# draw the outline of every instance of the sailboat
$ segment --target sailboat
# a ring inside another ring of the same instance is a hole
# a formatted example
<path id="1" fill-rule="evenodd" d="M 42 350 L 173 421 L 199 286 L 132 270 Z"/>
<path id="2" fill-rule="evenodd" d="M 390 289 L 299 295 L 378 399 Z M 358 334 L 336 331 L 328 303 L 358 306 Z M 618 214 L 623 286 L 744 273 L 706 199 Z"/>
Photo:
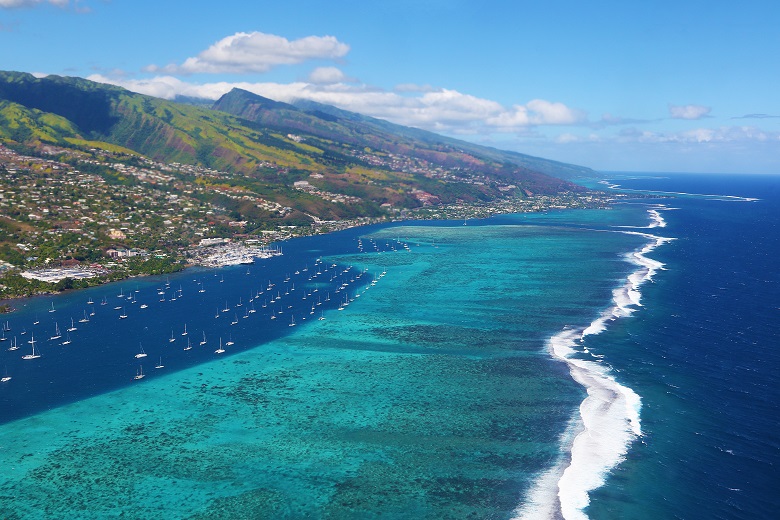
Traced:
<path id="1" fill-rule="evenodd" d="M 101 301 L 100 305 L 107 305 L 107 300 L 105 296 L 104 296 L 102 301 Z"/>
<path id="2" fill-rule="evenodd" d="M 174 334 L 172 329 L 171 334 L 171 338 L 170 336 L 169 341 L 170 343 L 175 342 L 175 339 Z"/>
<path id="3" fill-rule="evenodd" d="M 188 339 L 188 343 L 186 347 L 182 350 L 186 351 L 190 350 L 192 347 L 189 337 Z"/>
<path id="4" fill-rule="evenodd" d="M 239 323 L 238 322 L 237 314 L 236 314 L 234 319 L 231 323 L 231 325 L 235 325 Z"/>
<path id="5" fill-rule="evenodd" d="M 200 343 L 200 345 L 205 345 L 207 341 L 206 342 L 206 338 L 205 331 L 203 333 L 203 339 Z"/>
<path id="6" fill-rule="evenodd" d="M 294 316 L 291 316 L 291 324 L 290 322 L 289 326 L 292 327 L 296 325 L 294 318 Z"/>
<path id="7" fill-rule="evenodd" d="M 94 300 L 93 302 L 92 298 L 89 298 L 87 302 L 88 305 L 90 305 L 94 304 Z"/>
<path id="8" fill-rule="evenodd" d="M 324 310 L 323 309 L 321 316 L 317 319 L 321 321 L 324 320 L 325 320 L 324 314 Z"/>
<path id="9" fill-rule="evenodd" d="M 158 365 L 155 366 L 155 369 L 159 369 L 164 368 L 164 365 L 162 363 L 161 356 Z"/>
<path id="10" fill-rule="evenodd" d="M 229 339 L 226 343 L 226 346 L 230 346 L 234 344 L 234 342 L 232 340 L 232 333 L 229 337 Z"/>
<path id="11" fill-rule="evenodd" d="M 119 319 L 126 319 L 128 316 L 126 314 L 124 307 L 122 309 L 122 314 L 119 315 Z"/>
<path id="12" fill-rule="evenodd" d="M 187 330 L 186 324 L 185 322 L 184 329 L 184 330 L 182 334 L 180 335 L 185 336 L 187 336 L 188 335 Z"/>
<path id="13" fill-rule="evenodd" d="M 22 356 L 22 359 L 27 360 L 41 358 L 40 354 L 36 354 L 35 347 L 35 341 L 33 336 L 30 341 L 32 345 L 32 352 L 33 353 Z"/>
<path id="14" fill-rule="evenodd" d="M 9 351 L 13 351 L 18 349 L 20 347 L 18 347 L 16 338 L 15 336 L 11 345 L 8 349 Z"/>
<path id="15" fill-rule="evenodd" d="M 55 340 L 61 338 L 61 333 L 59 328 L 58 323 L 55 323 L 55 334 L 49 338 L 51 339 L 49 340 Z"/>
<path id="16" fill-rule="evenodd" d="M 134 380 L 139 380 L 145 377 L 144 373 L 143 375 L 143 370 L 142 365 L 139 365 L 139 369 L 134 377 Z"/>
<path id="17" fill-rule="evenodd" d="M 0 341 L 6 341 L 8 338 L 5 337 L 5 329 L 3 329 L 2 332 L 2 337 L 0 337 Z"/>
<path id="18" fill-rule="evenodd" d="M 71 318 L 70 321 L 70 328 L 69 326 L 66 330 L 69 332 L 73 332 L 75 329 L 76 331 L 76 325 L 73 320 L 73 318 Z"/>
<path id="19" fill-rule="evenodd" d="M 142 358 L 147 356 L 141 344 L 139 342 L 140 352 L 133 357 L 137 358 Z"/>
<path id="20" fill-rule="evenodd" d="M 51 309 L 48 312 L 52 313 L 55 312 L 54 304 L 52 301 L 51 305 Z"/>
<path id="21" fill-rule="evenodd" d="M 84 317 L 78 321 L 81 323 L 85 323 L 89 322 L 89 318 L 87 316 L 86 309 L 84 312 Z"/>
<path id="22" fill-rule="evenodd" d="M 12 378 L 12 377 L 8 375 L 7 366 L 5 369 L 5 374 L 1 379 L 0 377 L 0 382 L 2 382 L 2 383 L 10 381 Z"/>
<path id="23" fill-rule="evenodd" d="M 69 345 L 71 342 L 69 335 L 70 334 L 66 334 L 66 340 L 62 342 L 62 345 Z"/>
<path id="24" fill-rule="evenodd" d="M 222 346 L 222 340 L 220 336 L 220 344 L 218 349 L 214 351 L 216 352 L 214 353 L 220 354 L 225 352 L 225 351 Z"/>

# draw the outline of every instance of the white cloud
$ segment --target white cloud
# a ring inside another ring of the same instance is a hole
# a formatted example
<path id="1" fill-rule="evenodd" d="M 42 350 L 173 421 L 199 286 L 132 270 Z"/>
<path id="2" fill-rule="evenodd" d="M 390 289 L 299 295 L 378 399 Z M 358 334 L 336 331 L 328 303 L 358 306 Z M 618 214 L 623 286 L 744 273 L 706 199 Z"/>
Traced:
<path id="1" fill-rule="evenodd" d="M 190 83 L 171 76 L 160 76 L 149 79 L 136 80 L 115 76 L 94 75 L 87 78 L 95 81 L 120 85 L 132 91 L 167 99 L 180 95 L 215 99 L 237 87 L 277 101 L 289 102 L 299 99 L 307 99 L 401 124 L 446 133 L 472 134 L 511 133 L 528 135 L 528 128 L 543 125 L 572 125 L 585 124 L 587 120 L 585 113 L 560 103 L 537 99 L 508 109 L 498 102 L 447 89 L 427 89 L 423 92 L 406 90 L 402 93 L 384 90 L 362 84 L 301 82 L 287 83 L 218 82 L 201 84 Z M 321 71 L 322 78 L 334 80 L 342 77 L 337 69 Z"/>
<path id="2" fill-rule="evenodd" d="M 339 69 L 335 67 L 318 67 L 311 72 L 307 78 L 308 82 L 316 84 L 331 84 L 349 82 L 354 82 L 355 80 L 347 76 Z"/>
<path id="3" fill-rule="evenodd" d="M 349 45 L 341 42 L 332 36 L 310 36 L 291 41 L 280 36 L 258 32 L 247 33 L 239 32 L 217 42 L 196 56 L 188 58 L 180 65 L 172 64 L 162 67 L 151 65 L 146 70 L 153 72 L 163 72 L 169 74 L 220 73 L 259 73 L 266 72 L 277 65 L 291 65 L 314 59 L 336 59 L 345 56 L 350 49 Z"/>
<path id="4" fill-rule="evenodd" d="M 487 121 L 490 125 L 508 130 L 518 127 L 533 125 L 573 125 L 587 122 L 587 117 L 583 111 L 571 108 L 560 102 L 551 102 L 535 98 L 524 105 L 514 105 L 511 110 L 502 112 Z"/>
<path id="5" fill-rule="evenodd" d="M 642 131 L 635 128 L 622 130 L 616 139 L 620 142 L 661 143 L 699 144 L 716 143 L 766 142 L 780 142 L 780 132 L 768 132 L 752 126 L 725 126 L 714 128 L 699 128 L 678 132 L 660 132 Z"/>
<path id="6" fill-rule="evenodd" d="M 69 0 L 0 0 L 0 8 L 11 8 L 32 7 L 42 3 L 46 3 L 54 5 L 60 7 L 66 7 L 70 3 Z"/>
<path id="7" fill-rule="evenodd" d="M 597 135 L 592 133 L 587 135 L 582 136 L 570 133 L 563 133 L 554 138 L 553 142 L 561 144 L 580 143 L 587 142 L 593 143 L 600 142 L 601 138 Z"/>
<path id="8" fill-rule="evenodd" d="M 64 9 L 72 8 L 73 11 L 80 13 L 87 13 L 91 11 L 89 7 L 85 5 L 83 0 L 4 0 L 0 0 L 0 9 L 12 9 L 31 8 L 43 5 L 52 5 Z"/>
<path id="9" fill-rule="evenodd" d="M 675 119 L 697 120 L 708 116 L 712 108 L 699 105 L 686 105 L 678 106 L 670 104 L 668 107 L 671 117 Z"/>

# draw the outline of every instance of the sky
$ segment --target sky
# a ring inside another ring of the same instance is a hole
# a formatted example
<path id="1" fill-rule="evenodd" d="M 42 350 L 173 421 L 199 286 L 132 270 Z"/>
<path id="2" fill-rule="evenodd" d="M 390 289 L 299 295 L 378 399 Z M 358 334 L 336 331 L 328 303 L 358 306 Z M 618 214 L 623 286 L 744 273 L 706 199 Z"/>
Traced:
<path id="1" fill-rule="evenodd" d="M 481 144 L 609 171 L 780 173 L 780 3 L 773 0 L 714 1 L 548 0 L 384 0 L 190 1 L 104 0 L 0 0 L 0 69 L 80 77 L 122 86 L 132 91 L 170 99 L 178 95 L 216 99 L 236 86 L 279 101 L 303 98 Z"/>

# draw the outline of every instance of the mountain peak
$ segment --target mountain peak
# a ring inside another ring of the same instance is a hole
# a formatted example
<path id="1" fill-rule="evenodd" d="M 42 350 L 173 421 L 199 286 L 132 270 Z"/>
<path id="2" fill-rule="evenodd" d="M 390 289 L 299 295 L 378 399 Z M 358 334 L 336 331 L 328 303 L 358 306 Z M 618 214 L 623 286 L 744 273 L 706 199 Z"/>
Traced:
<path id="1" fill-rule="evenodd" d="M 235 114 L 240 111 L 245 111 L 250 110 L 254 111 L 263 110 L 278 110 L 282 109 L 298 111 L 295 107 L 286 103 L 280 102 L 270 99 L 240 88 L 234 88 L 219 98 L 212 107 L 212 109 Z"/>

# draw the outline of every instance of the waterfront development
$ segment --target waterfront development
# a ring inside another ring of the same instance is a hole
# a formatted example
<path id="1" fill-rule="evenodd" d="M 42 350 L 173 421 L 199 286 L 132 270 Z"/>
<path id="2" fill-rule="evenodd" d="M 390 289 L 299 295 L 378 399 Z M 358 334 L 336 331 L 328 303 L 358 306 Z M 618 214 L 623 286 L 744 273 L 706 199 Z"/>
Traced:
<path id="1" fill-rule="evenodd" d="M 309 235 L 326 233 L 383 222 L 420 219 L 458 219 L 483 218 L 497 214 L 567 208 L 605 208 L 618 195 L 584 191 L 515 196 L 481 202 L 433 203 L 429 201 L 414 208 L 388 208 L 380 214 L 328 220 L 301 213 L 303 220 L 292 219 L 293 208 L 271 204 L 241 185 L 241 175 L 177 163 L 168 164 L 97 150 L 88 153 L 49 146 L 38 156 L 25 155 L 0 145 L 0 254 L 0 299 L 88 287 L 133 276 L 172 273 L 190 264 L 210 266 L 246 263 L 270 253 L 262 248 L 271 243 Z M 421 169 L 418 165 L 416 170 L 440 182 L 464 183 L 469 179 L 455 178 L 440 168 Z M 237 221 L 237 209 L 227 209 L 231 204 L 256 218 Z M 399 160 L 385 166 L 410 169 L 415 163 Z"/>

